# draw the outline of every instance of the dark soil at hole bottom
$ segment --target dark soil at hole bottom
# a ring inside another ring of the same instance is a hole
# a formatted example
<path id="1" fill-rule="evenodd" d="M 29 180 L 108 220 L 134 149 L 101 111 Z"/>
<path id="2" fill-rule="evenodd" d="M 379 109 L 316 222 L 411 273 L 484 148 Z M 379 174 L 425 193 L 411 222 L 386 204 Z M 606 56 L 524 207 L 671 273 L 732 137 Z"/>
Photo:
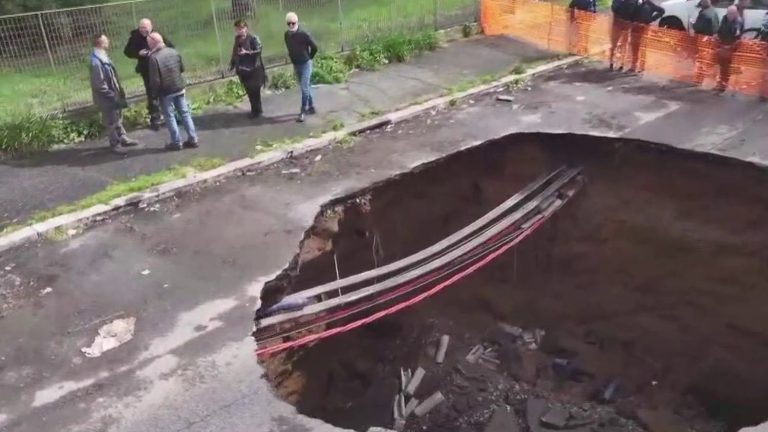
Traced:
<path id="1" fill-rule="evenodd" d="M 764 313 L 768 295 L 768 172 L 752 165 L 718 157 L 675 151 L 646 143 L 584 136 L 527 134 L 509 136 L 447 158 L 370 190 L 370 212 L 348 208 L 331 243 L 344 277 L 373 267 L 372 238 L 379 239 L 383 262 L 393 262 L 430 245 L 465 226 L 512 195 L 537 176 L 564 163 L 583 166 L 587 184 L 568 205 L 536 233 L 480 271 L 408 310 L 367 327 L 327 339 L 316 345 L 270 358 L 264 363 L 277 392 L 304 413 L 343 427 L 364 430 L 373 425 L 390 426 L 400 368 L 424 367 L 428 374 L 417 395 L 421 400 L 439 388 L 448 399 L 424 419 L 409 418 L 407 430 L 464 431 L 483 430 L 494 404 L 509 404 L 522 412 L 526 395 L 539 393 L 548 399 L 595 412 L 606 408 L 655 432 L 673 432 L 684 426 L 703 431 L 717 430 L 720 421 L 729 431 L 764 420 L 768 413 L 768 319 Z M 486 341 L 502 345 L 501 365 L 465 396 L 456 387 L 457 368 L 473 345 Z M 325 252 L 303 265 L 288 290 L 299 291 L 336 278 L 331 252 Z M 524 351 L 498 333 L 498 321 L 526 328 L 542 328 L 547 332 L 538 351 Z M 567 358 L 585 373 L 577 380 L 557 376 L 551 365 L 554 358 Z M 616 399 L 601 409 L 590 402 L 614 378 L 622 382 Z M 441 367 L 433 363 L 434 346 L 441 333 L 451 335 L 448 359 Z M 628 430 L 633 423 L 609 419 L 602 430 Z M 274 286 L 265 295 L 275 295 Z"/>

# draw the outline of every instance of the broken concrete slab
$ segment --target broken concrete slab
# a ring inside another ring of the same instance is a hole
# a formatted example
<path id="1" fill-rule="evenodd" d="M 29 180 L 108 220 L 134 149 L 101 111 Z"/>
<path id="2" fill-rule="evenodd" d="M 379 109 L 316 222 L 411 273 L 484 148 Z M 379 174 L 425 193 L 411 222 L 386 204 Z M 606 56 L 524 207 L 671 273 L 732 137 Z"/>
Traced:
<path id="1" fill-rule="evenodd" d="M 434 393 L 415 408 L 414 413 L 416 416 L 421 417 L 428 413 L 438 405 L 446 400 L 440 391 Z"/>
<path id="2" fill-rule="evenodd" d="M 393 405 L 393 419 L 396 421 L 400 419 L 405 419 L 405 404 L 404 400 L 405 400 L 403 393 L 398 393 L 395 398 Z"/>
<path id="3" fill-rule="evenodd" d="M 540 424 L 540 418 L 544 415 L 548 408 L 547 400 L 528 397 L 526 404 L 526 419 L 530 432 L 542 432 L 543 430 Z"/>
<path id="4" fill-rule="evenodd" d="M 505 405 L 506 406 L 500 406 L 495 409 L 490 421 L 485 427 L 484 432 L 520 432 L 520 426 L 518 418 L 514 411 L 510 407 Z"/>
<path id="5" fill-rule="evenodd" d="M 561 429 L 565 428 L 568 422 L 570 415 L 568 411 L 562 407 L 558 406 L 554 406 L 549 409 L 545 413 L 540 419 L 541 424 L 546 427 L 557 429 Z"/>
<path id="6" fill-rule="evenodd" d="M 393 430 L 381 427 L 370 427 L 367 432 L 397 432 Z"/>
<path id="7" fill-rule="evenodd" d="M 416 398 L 411 398 L 410 400 L 405 407 L 404 417 L 407 418 L 415 409 L 419 404 L 420 401 Z"/>
<path id="8" fill-rule="evenodd" d="M 465 358 L 466 361 L 470 363 L 476 363 L 477 361 L 484 352 L 484 348 L 480 345 L 476 345 Z"/>

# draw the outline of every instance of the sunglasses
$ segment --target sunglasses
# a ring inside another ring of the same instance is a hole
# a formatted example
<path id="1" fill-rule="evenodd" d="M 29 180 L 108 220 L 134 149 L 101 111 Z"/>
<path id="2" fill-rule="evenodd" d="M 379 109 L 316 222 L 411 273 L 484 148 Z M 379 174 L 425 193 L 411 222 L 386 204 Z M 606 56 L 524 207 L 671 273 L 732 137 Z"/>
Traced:
<path id="1" fill-rule="evenodd" d="M 287 25 L 290 26 L 294 26 L 298 23 L 289 21 L 288 23 L 287 21 Z"/>

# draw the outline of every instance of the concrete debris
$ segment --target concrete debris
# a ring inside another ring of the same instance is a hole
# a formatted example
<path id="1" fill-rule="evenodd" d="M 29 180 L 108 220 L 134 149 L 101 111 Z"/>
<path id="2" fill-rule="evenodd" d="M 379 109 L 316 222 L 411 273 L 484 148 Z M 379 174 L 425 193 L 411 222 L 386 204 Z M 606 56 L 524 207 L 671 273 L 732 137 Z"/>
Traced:
<path id="1" fill-rule="evenodd" d="M 563 408 L 558 406 L 555 406 L 550 409 L 541 417 L 540 421 L 543 426 L 549 427 L 557 429 L 561 429 L 565 428 L 568 422 L 569 412 Z"/>
<path id="2" fill-rule="evenodd" d="M 425 400 L 414 409 L 414 414 L 419 417 L 424 416 L 441 403 L 445 401 L 445 398 L 441 392 L 437 391 L 438 392 L 433 393 L 430 397 Z"/>
<path id="3" fill-rule="evenodd" d="M 405 425 L 406 423 L 404 419 L 396 419 L 394 423 L 393 428 L 395 432 L 401 432 L 405 429 Z"/>
<path id="4" fill-rule="evenodd" d="M 520 427 L 518 419 L 514 411 L 507 405 L 496 407 L 490 421 L 485 427 L 484 432 L 520 432 Z"/>
<path id="5" fill-rule="evenodd" d="M 600 402 L 606 403 L 610 403 L 615 401 L 620 385 L 620 381 L 617 379 L 613 379 L 604 389 L 600 396 Z"/>
<path id="6" fill-rule="evenodd" d="M 283 170 L 280 172 L 283 174 L 296 174 L 301 172 L 302 171 L 298 168 L 291 168 L 293 169 L 289 169 Z"/>
<path id="7" fill-rule="evenodd" d="M 502 322 L 498 322 L 498 327 L 503 331 L 515 337 L 515 338 L 519 338 L 522 334 L 523 333 L 523 329 L 519 327 L 510 325 L 506 323 Z"/>
<path id="8" fill-rule="evenodd" d="M 402 393 L 398 393 L 395 398 L 393 405 L 393 418 L 395 421 L 399 419 L 405 419 L 405 398 Z"/>
<path id="9" fill-rule="evenodd" d="M 444 362 L 450 338 L 449 335 L 442 335 L 440 339 L 438 349 L 436 355 L 436 360 L 435 358 L 437 364 L 441 364 Z"/>
<path id="10" fill-rule="evenodd" d="M 406 395 L 413 396 L 417 390 L 421 382 L 424 377 L 426 372 L 423 368 L 419 367 L 413 375 L 406 388 Z"/>
<path id="11" fill-rule="evenodd" d="M 397 432 L 393 430 L 381 427 L 370 427 L 367 432 Z"/>
<path id="12" fill-rule="evenodd" d="M 406 369 L 402 368 L 400 370 L 400 391 L 404 393 L 407 385 L 410 381 L 412 377 L 412 373 L 410 369 Z"/>
<path id="13" fill-rule="evenodd" d="M 134 335 L 136 318 L 132 317 L 128 318 L 115 320 L 110 323 L 103 326 L 99 329 L 98 334 L 90 347 L 81 348 L 81 351 L 88 357 L 92 358 L 101 356 L 105 352 L 115 348 L 127 342 L 132 339 Z"/>
<path id="14" fill-rule="evenodd" d="M 476 345 L 465 358 L 467 362 L 472 363 L 476 363 L 479 358 L 481 357 L 484 352 L 484 348 L 480 345 Z"/>
<path id="15" fill-rule="evenodd" d="M 411 398 L 407 405 L 406 404 L 404 415 L 406 419 L 415 409 L 419 404 L 419 400 L 415 398 Z"/>
<path id="16" fill-rule="evenodd" d="M 512 102 L 515 100 L 513 96 L 503 95 L 498 95 L 496 98 L 497 100 L 502 101 L 508 102 Z"/>
<path id="17" fill-rule="evenodd" d="M 46 295 L 52 292 L 54 290 L 50 287 L 46 287 L 45 289 L 41 290 L 39 294 L 41 297 Z"/>
<path id="18" fill-rule="evenodd" d="M 323 155 L 321 154 L 317 156 L 316 156 L 314 160 L 316 162 L 320 161 L 322 159 Z"/>

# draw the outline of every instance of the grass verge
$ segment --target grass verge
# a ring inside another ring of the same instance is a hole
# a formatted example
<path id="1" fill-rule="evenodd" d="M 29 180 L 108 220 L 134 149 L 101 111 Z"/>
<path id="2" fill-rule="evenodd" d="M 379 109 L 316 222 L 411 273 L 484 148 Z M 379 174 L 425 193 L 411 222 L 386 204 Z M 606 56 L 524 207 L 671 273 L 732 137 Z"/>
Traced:
<path id="1" fill-rule="evenodd" d="M 101 204 L 106 204 L 114 199 L 143 191 L 170 181 L 183 178 L 192 173 L 205 171 L 217 168 L 225 163 L 224 159 L 216 158 L 196 158 L 184 165 L 176 166 L 155 173 L 139 176 L 129 180 L 116 182 L 109 185 L 105 189 L 73 203 L 61 205 L 52 209 L 39 211 L 30 216 L 24 225 L 19 224 L 9 225 L 0 231 L 0 235 L 4 235 L 24 227 L 66 214 L 82 210 Z"/>

